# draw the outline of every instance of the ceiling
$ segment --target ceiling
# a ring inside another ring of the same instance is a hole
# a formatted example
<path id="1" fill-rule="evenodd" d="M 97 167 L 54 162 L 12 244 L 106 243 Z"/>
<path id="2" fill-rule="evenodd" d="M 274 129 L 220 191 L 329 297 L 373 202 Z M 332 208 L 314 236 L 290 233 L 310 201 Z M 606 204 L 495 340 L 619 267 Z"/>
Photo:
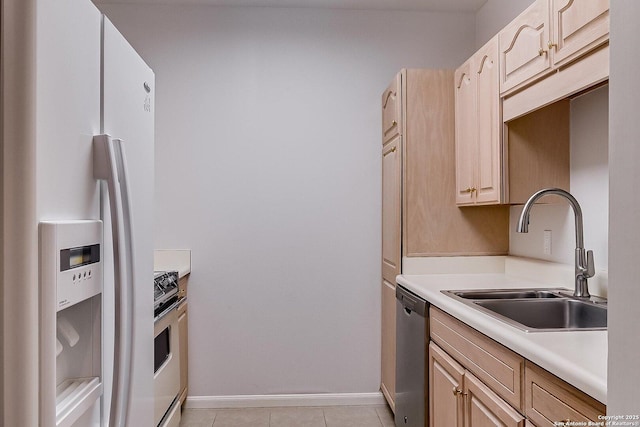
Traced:
<path id="1" fill-rule="evenodd" d="M 105 4 L 109 3 L 128 4 L 158 4 L 181 5 L 192 4 L 218 6 L 261 7 L 294 7 L 317 8 L 360 9 L 391 10 L 409 10 L 455 12 L 475 12 L 488 0 L 94 0 L 95 3 Z"/>

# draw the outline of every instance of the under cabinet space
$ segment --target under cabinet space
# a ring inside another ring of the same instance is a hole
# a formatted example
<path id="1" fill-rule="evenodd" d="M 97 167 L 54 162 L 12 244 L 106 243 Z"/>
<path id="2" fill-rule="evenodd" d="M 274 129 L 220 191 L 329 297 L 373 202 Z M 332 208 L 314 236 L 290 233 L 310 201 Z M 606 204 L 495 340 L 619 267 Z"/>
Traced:
<path id="1" fill-rule="evenodd" d="M 523 204 L 535 192 L 543 188 L 555 187 L 570 191 L 570 101 L 565 99 L 505 124 L 505 147 L 507 162 L 508 203 L 513 204 Z"/>

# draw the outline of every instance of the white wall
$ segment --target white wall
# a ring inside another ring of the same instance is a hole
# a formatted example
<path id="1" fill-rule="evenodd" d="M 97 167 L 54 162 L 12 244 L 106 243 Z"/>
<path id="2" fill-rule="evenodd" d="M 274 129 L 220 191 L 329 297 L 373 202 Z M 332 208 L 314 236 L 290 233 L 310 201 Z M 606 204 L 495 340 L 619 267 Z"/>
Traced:
<path id="1" fill-rule="evenodd" d="M 476 12 L 476 48 L 479 48 L 487 42 L 505 26 L 510 22 L 530 5 L 535 1 L 533 0 L 489 0 Z"/>
<path id="2" fill-rule="evenodd" d="M 474 14 L 294 9 L 142 6 L 106 5 L 103 9 L 155 71 L 157 84 L 156 151 L 156 248 L 192 248 L 193 265 L 190 283 L 190 395 L 203 396 L 286 393 L 349 392 L 376 392 L 380 385 L 380 231 L 381 189 L 380 94 L 400 67 L 456 67 L 474 51 Z"/>
<path id="3" fill-rule="evenodd" d="M 608 206 L 609 190 L 608 141 L 609 115 L 608 86 L 604 86 L 571 101 L 570 147 L 571 151 L 570 191 L 579 202 L 583 211 L 585 247 L 594 251 L 596 270 L 608 270 Z M 532 210 L 529 233 L 521 234 L 514 232 L 523 206 L 512 206 L 510 214 L 510 254 L 530 257 L 570 264 L 574 264 L 575 232 L 575 224 L 573 212 L 567 204 L 561 202 L 557 204 L 535 206 Z M 543 230 L 552 230 L 552 252 L 549 256 L 543 253 Z"/>
<path id="4" fill-rule="evenodd" d="M 640 65 L 640 46 L 637 42 L 637 23 L 640 18 L 640 3 L 633 0 L 617 0 L 611 2 L 610 115 L 610 143 L 609 147 L 610 175 L 610 266 L 609 277 L 610 283 L 609 302 L 608 403 L 607 412 L 612 415 L 640 415 L 640 400 L 637 395 L 640 382 L 640 366 L 637 362 L 637 357 L 640 352 L 640 335 L 636 332 L 640 319 L 638 304 L 640 300 L 640 287 L 638 283 L 638 261 L 640 257 L 640 229 L 637 225 L 640 214 L 640 199 L 634 195 L 640 183 L 638 160 L 640 156 L 640 122 L 637 118 L 637 102 L 640 97 L 640 88 L 637 84 L 637 70 Z"/>

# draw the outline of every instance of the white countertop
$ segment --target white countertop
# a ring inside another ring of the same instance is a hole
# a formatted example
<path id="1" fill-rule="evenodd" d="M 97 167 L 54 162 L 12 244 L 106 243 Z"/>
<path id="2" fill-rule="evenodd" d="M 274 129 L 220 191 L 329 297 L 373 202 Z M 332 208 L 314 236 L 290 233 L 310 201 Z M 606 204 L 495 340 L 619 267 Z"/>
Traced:
<path id="1" fill-rule="evenodd" d="M 397 276 L 397 283 L 422 297 L 432 304 L 507 347 L 581 390 L 604 404 L 607 402 L 607 331 L 583 331 L 527 332 L 522 331 L 440 292 L 444 290 L 557 287 L 548 283 L 542 283 L 503 274 L 491 273 L 487 274 L 435 274 L 403 275 Z"/>
<path id="2" fill-rule="evenodd" d="M 185 249 L 179 249 L 175 250 L 171 249 L 159 249 L 154 251 L 154 271 L 177 271 L 180 279 L 191 272 L 191 250 Z"/>

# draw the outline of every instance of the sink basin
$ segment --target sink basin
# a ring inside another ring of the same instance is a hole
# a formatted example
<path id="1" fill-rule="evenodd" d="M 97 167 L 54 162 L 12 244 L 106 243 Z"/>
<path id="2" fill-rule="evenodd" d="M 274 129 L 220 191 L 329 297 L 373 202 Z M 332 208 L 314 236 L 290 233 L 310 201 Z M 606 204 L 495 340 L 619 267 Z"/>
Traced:
<path id="1" fill-rule="evenodd" d="M 568 292 L 570 291 L 565 289 L 543 290 L 527 290 L 517 289 L 515 290 L 505 290 L 455 291 L 449 291 L 460 298 L 477 300 L 494 299 L 523 299 L 558 298 L 562 296 L 556 292 L 561 290 Z"/>
<path id="2" fill-rule="evenodd" d="M 564 298 L 550 300 L 546 299 L 528 300 L 492 300 L 474 301 L 477 305 L 524 326 L 525 330 L 535 329 L 540 330 L 557 330 L 606 329 L 607 323 L 607 307 L 586 302 Z"/>
<path id="3" fill-rule="evenodd" d="M 502 321 L 527 332 L 593 330 L 606 330 L 607 324 L 607 313 L 606 300 L 595 296 L 590 300 L 585 300 L 572 297 L 570 289 L 553 289 L 495 289 L 442 291 L 443 293 Z"/>

